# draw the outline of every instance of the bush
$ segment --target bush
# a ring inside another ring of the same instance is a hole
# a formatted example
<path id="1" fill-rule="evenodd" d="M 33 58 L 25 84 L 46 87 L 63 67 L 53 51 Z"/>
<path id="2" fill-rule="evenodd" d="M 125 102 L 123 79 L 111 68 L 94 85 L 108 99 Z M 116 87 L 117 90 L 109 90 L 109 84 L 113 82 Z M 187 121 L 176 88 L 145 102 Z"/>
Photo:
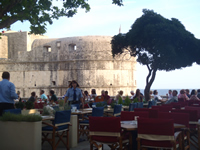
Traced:
<path id="1" fill-rule="evenodd" d="M 122 97 L 119 97 L 118 104 L 123 104 L 123 102 Z"/>
<path id="2" fill-rule="evenodd" d="M 19 109 L 23 110 L 23 109 L 25 105 L 23 102 L 17 102 L 16 104 L 15 102 L 15 107 Z"/>
<path id="3" fill-rule="evenodd" d="M 26 109 L 33 109 L 34 107 L 34 103 L 31 101 L 27 101 L 25 104 Z"/>
<path id="4" fill-rule="evenodd" d="M 9 121 L 24 122 L 34 122 L 41 121 L 42 119 L 42 117 L 38 115 L 32 114 L 25 115 L 19 114 L 5 113 L 0 118 L 1 121 Z"/>
<path id="5" fill-rule="evenodd" d="M 60 107 L 64 106 L 64 100 L 58 100 L 58 103 Z"/>
<path id="6" fill-rule="evenodd" d="M 129 106 L 131 102 L 131 101 L 127 95 L 123 104 L 125 106 Z"/>

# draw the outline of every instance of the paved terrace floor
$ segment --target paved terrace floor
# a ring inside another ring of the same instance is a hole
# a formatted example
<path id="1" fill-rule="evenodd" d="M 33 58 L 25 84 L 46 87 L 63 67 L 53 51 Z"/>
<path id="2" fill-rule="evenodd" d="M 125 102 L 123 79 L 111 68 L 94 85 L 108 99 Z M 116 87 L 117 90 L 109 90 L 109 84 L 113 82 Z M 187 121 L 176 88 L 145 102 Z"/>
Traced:
<path id="1" fill-rule="evenodd" d="M 77 147 L 71 148 L 69 149 L 72 150 L 90 150 L 90 146 L 89 141 L 81 141 L 83 142 L 79 142 Z M 42 150 L 50 150 L 51 148 L 51 147 L 48 142 L 45 142 L 42 147 Z M 66 149 L 62 143 L 60 143 L 56 150 L 66 150 Z M 110 150 L 110 148 L 106 145 L 104 145 L 103 148 L 105 150 Z M 189 150 L 198 150 L 196 148 L 191 145 L 191 149 Z M 196 140 L 197 142 L 197 139 Z"/>

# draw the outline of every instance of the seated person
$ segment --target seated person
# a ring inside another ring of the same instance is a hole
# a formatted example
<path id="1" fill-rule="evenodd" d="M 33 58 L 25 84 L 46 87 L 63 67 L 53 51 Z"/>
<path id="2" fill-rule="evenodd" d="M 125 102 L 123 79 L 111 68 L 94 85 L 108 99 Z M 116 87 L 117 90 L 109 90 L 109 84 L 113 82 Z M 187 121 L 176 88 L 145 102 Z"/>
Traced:
<path id="1" fill-rule="evenodd" d="M 108 103 L 109 99 L 110 101 L 110 96 L 108 95 L 108 91 L 105 91 L 104 100 L 104 101 Z"/>
<path id="2" fill-rule="evenodd" d="M 197 92 L 197 96 L 200 100 L 200 89 L 198 89 Z"/>
<path id="3" fill-rule="evenodd" d="M 121 96 L 122 99 L 123 91 L 121 89 L 116 96 L 115 99 L 117 102 Z"/>
<path id="4" fill-rule="evenodd" d="M 178 97 L 177 96 L 178 92 L 175 90 L 173 90 L 172 95 L 173 97 L 170 99 L 166 101 L 162 101 L 166 103 L 164 104 L 169 104 L 173 102 L 178 102 Z"/>
<path id="5" fill-rule="evenodd" d="M 32 91 L 31 96 L 28 100 L 29 101 L 35 102 L 36 98 L 36 95 L 34 91 L 33 93 Z"/>
<path id="6" fill-rule="evenodd" d="M 131 94 L 131 98 L 129 99 L 133 100 L 134 95 L 134 91 L 131 91 L 130 94 Z"/>
<path id="7" fill-rule="evenodd" d="M 44 93 L 44 90 L 41 90 L 40 93 L 41 97 L 40 95 L 41 100 L 47 101 L 47 97 Z"/>
<path id="8" fill-rule="evenodd" d="M 50 90 L 50 97 L 51 95 L 50 102 L 52 103 L 58 100 L 56 95 L 55 95 L 53 90 Z"/>
<path id="9" fill-rule="evenodd" d="M 90 99 L 95 99 L 97 95 L 96 92 L 95 88 L 94 90 L 93 88 L 91 91 Z"/>
<path id="10" fill-rule="evenodd" d="M 172 90 L 169 90 L 167 95 L 166 93 L 167 99 L 171 99 L 173 97 Z"/>
<path id="11" fill-rule="evenodd" d="M 188 89 L 184 90 L 186 91 L 186 94 L 189 99 L 190 97 L 190 90 Z"/>
<path id="12" fill-rule="evenodd" d="M 133 98 L 133 102 L 135 103 L 144 101 L 143 100 L 143 95 L 141 94 L 139 89 L 137 89 L 136 92 L 135 96 Z"/>
<path id="13" fill-rule="evenodd" d="M 181 90 L 180 91 L 180 95 L 179 93 L 178 98 L 183 98 L 187 100 L 189 100 L 188 96 L 186 94 L 185 90 L 183 89 Z"/>
<path id="14" fill-rule="evenodd" d="M 196 100 L 200 101 L 200 100 L 197 96 L 197 91 L 193 89 L 191 92 L 191 95 L 189 100 Z"/>
<path id="15" fill-rule="evenodd" d="M 162 97 L 158 95 L 157 89 L 156 91 L 155 89 L 153 93 L 154 95 L 154 100 L 159 101 L 163 101 Z"/>
<path id="16" fill-rule="evenodd" d="M 103 89 L 101 92 L 101 96 L 105 97 L 103 96 L 105 96 L 105 91 Z"/>

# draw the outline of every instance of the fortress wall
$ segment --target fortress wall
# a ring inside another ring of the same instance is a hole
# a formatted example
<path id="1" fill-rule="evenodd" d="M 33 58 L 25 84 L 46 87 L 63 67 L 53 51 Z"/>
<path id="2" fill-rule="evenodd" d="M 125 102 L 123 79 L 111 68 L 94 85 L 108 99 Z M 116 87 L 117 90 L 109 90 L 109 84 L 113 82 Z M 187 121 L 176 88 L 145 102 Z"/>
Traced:
<path id="1" fill-rule="evenodd" d="M 50 89 L 54 89 L 56 94 L 59 96 L 63 96 L 67 89 L 70 80 L 77 80 L 83 90 L 88 90 L 89 94 L 92 88 L 96 89 L 98 95 L 100 95 L 102 90 L 108 90 L 109 95 L 116 95 L 119 90 L 123 90 L 125 95 L 129 94 L 130 96 L 130 91 L 136 89 L 136 85 L 135 76 L 134 72 L 136 71 L 136 63 L 135 58 L 132 58 L 128 55 L 121 55 L 113 59 L 111 51 L 111 47 L 110 43 L 111 37 L 107 36 L 88 36 L 84 37 L 74 37 L 55 39 L 35 39 L 31 46 L 31 51 L 18 51 L 18 55 L 17 59 L 13 59 L 0 62 L 0 71 L 8 70 L 11 74 L 11 81 L 16 85 L 16 89 L 20 91 L 22 97 L 30 97 L 30 92 L 35 91 L 39 96 L 39 90 L 41 89 L 45 90 L 45 93 L 48 94 Z M 76 44 L 76 51 L 69 46 L 71 44 Z M 50 52 L 47 51 L 47 47 L 52 47 Z"/>
<path id="2" fill-rule="evenodd" d="M 0 58 L 8 58 L 8 38 L 7 37 L 2 35 L 1 37 L 0 35 Z"/>

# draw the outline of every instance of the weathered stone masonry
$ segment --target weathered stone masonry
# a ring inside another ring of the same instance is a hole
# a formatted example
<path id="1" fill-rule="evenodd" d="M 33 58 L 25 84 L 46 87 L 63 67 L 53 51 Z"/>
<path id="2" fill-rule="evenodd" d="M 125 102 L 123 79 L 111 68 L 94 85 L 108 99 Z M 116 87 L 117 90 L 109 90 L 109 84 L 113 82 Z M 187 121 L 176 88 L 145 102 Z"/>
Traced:
<path id="1" fill-rule="evenodd" d="M 12 33 L 5 33 L 0 42 L 0 58 L 4 58 L 0 60 L 0 73 L 4 71 L 9 71 L 11 74 L 11 80 L 16 86 L 16 90 L 20 91 L 22 97 L 29 97 L 31 92 L 34 91 L 39 95 L 39 90 L 44 88 L 46 95 L 50 89 L 54 89 L 57 95 L 61 96 L 65 94 L 69 81 L 76 79 L 83 90 L 87 90 L 90 91 L 94 87 L 99 95 L 101 90 L 108 90 L 110 95 L 116 95 L 118 90 L 123 90 L 125 94 L 129 94 L 131 90 L 136 90 L 135 70 L 136 62 L 134 58 L 130 58 L 129 54 L 119 56 L 113 59 L 111 49 L 111 36 L 94 36 L 72 37 L 52 39 L 45 36 L 31 35 L 27 32 L 14 32 Z M 8 46 L 4 45 L 8 44 Z"/>

